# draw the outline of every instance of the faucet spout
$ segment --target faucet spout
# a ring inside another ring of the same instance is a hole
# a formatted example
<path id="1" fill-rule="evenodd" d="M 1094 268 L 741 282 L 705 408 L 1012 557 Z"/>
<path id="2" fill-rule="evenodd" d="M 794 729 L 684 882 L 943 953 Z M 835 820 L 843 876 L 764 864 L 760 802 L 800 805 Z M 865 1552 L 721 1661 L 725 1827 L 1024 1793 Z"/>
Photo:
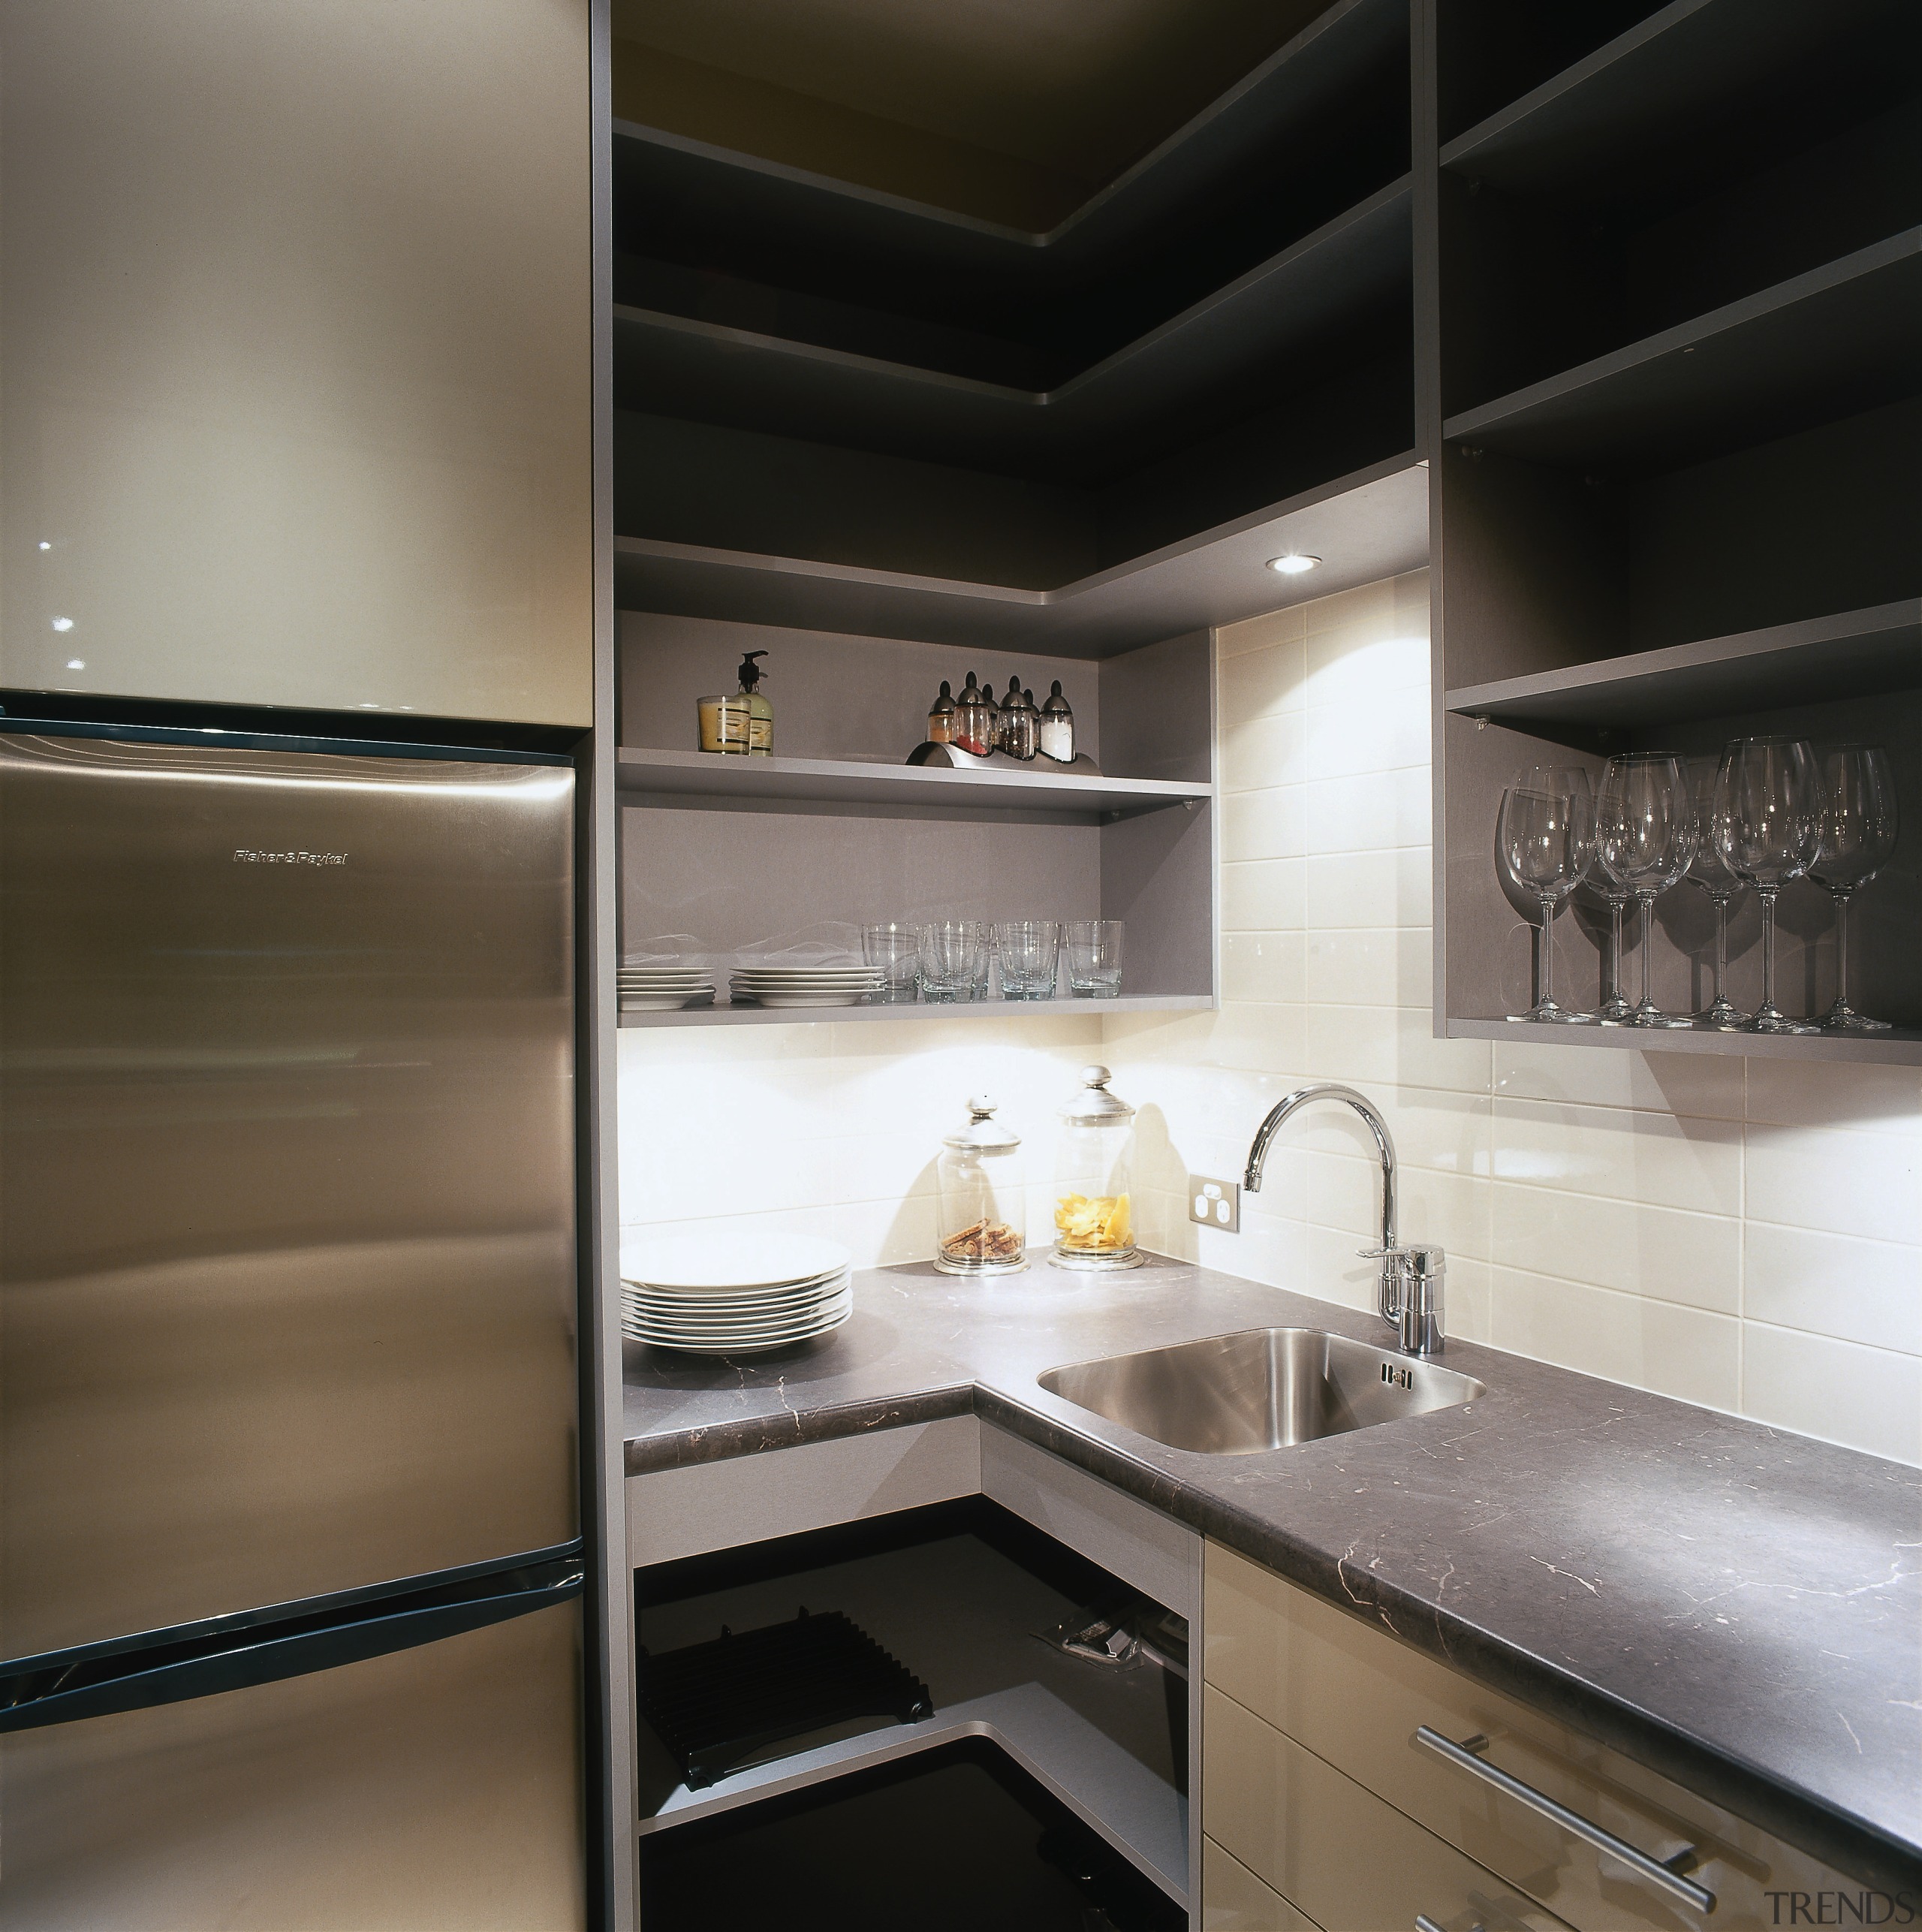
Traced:
<path id="1" fill-rule="evenodd" d="M 1339 1101 L 1353 1108 L 1367 1126 L 1377 1145 L 1382 1170 L 1381 1241 L 1382 1267 L 1380 1284 L 1381 1313 L 1390 1319 L 1397 1319 L 1398 1298 L 1393 1292 L 1396 1281 L 1397 1213 L 1396 1157 L 1391 1135 L 1385 1120 L 1365 1096 L 1346 1085 L 1318 1082 L 1294 1090 L 1277 1103 L 1261 1123 L 1252 1143 L 1243 1183 L 1245 1192 L 1258 1193 L 1269 1147 L 1280 1126 L 1301 1108 L 1315 1100 Z"/>

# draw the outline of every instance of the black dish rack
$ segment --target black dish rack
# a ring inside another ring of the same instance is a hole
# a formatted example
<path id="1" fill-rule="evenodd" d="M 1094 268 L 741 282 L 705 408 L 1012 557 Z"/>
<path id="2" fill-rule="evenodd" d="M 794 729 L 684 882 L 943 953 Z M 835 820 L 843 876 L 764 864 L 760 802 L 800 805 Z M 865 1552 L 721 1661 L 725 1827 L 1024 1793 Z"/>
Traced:
<path id="1" fill-rule="evenodd" d="M 928 1687 L 843 1612 L 811 1613 L 803 1606 L 794 1620 L 739 1634 L 724 1628 L 719 1638 L 660 1655 L 639 1653 L 639 1709 L 676 1762 L 689 1790 L 703 1789 L 789 1740 L 865 1716 L 917 1723 L 935 1714 Z"/>

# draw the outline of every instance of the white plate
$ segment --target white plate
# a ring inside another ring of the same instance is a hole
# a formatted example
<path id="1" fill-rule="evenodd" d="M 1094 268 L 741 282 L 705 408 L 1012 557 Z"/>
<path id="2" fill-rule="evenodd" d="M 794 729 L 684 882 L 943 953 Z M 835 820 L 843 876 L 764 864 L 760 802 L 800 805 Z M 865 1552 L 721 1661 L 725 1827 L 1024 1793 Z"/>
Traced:
<path id="1" fill-rule="evenodd" d="M 637 1237 L 622 1246 L 620 1273 L 625 1282 L 702 1292 L 718 1292 L 740 1289 L 775 1289 L 805 1285 L 851 1267 L 851 1253 L 844 1245 L 818 1236 L 779 1229 L 740 1228 L 676 1236 Z"/>
<path id="2" fill-rule="evenodd" d="M 619 999 L 620 1010 L 625 1011 L 662 1011 L 679 1010 L 697 1003 L 711 1003 L 714 996 L 712 988 L 661 993 L 623 993 Z"/>
<path id="3" fill-rule="evenodd" d="M 668 1309 L 724 1308 L 746 1311 L 762 1308 L 791 1307 L 841 1292 L 850 1285 L 849 1271 L 842 1269 L 801 1282 L 777 1287 L 710 1289 L 664 1288 L 650 1283 L 623 1282 L 622 1292 L 627 1300 Z"/>
<path id="4" fill-rule="evenodd" d="M 793 1345 L 839 1328 L 847 1319 L 849 1310 L 841 1310 L 819 1322 L 788 1333 L 743 1337 L 728 1336 L 697 1337 L 664 1334 L 636 1325 L 623 1322 L 623 1331 L 629 1338 L 654 1345 L 696 1353 L 728 1355 L 757 1352 Z"/>
<path id="5" fill-rule="evenodd" d="M 877 989 L 885 983 L 880 975 L 818 979 L 760 978 L 734 975 L 729 982 L 734 989 L 758 992 L 859 991 Z"/>
<path id="6" fill-rule="evenodd" d="M 860 990 L 840 993 L 830 992 L 750 993 L 743 990 L 736 996 L 742 1001 L 772 1010 L 807 1008 L 841 1008 L 854 1006 L 871 995 L 865 990 Z"/>
<path id="7" fill-rule="evenodd" d="M 697 975 L 669 979 L 631 979 L 622 978 L 617 980 L 617 986 L 619 990 L 656 993 L 676 990 L 694 990 L 713 987 L 716 982 L 708 976 Z"/>
<path id="8" fill-rule="evenodd" d="M 666 1304 L 631 1297 L 623 1298 L 623 1309 L 630 1315 L 660 1326 L 708 1331 L 740 1328 L 790 1325 L 812 1319 L 821 1310 L 846 1299 L 852 1289 L 845 1285 L 803 1301 L 779 1307 L 744 1309 L 725 1302 L 706 1305 L 682 1304 Z"/>
<path id="9" fill-rule="evenodd" d="M 698 1346 L 720 1346 L 737 1343 L 773 1343 L 796 1340 L 841 1324 L 851 1312 L 851 1302 L 833 1304 L 806 1321 L 750 1328 L 700 1328 L 667 1326 L 631 1316 L 623 1318 L 623 1330 L 640 1339 Z"/>
<path id="10" fill-rule="evenodd" d="M 808 982 L 836 982 L 883 977 L 883 969 L 878 966 L 856 966 L 842 968 L 795 969 L 764 969 L 741 966 L 733 969 L 733 978 L 785 983 Z"/>

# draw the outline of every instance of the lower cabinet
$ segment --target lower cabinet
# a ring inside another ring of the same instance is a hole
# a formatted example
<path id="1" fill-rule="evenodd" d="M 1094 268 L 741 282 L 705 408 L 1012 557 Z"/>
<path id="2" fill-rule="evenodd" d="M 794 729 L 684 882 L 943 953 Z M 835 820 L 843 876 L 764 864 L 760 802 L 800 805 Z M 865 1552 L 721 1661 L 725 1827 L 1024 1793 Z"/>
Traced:
<path id="1" fill-rule="evenodd" d="M 1757 1932 L 1774 1925 L 1782 1893 L 1861 1892 L 1853 1881 L 1634 1761 L 1484 1686 L 1231 1552 L 1210 1544 L 1205 1562 L 1204 1831 L 1327 1932 L 1413 1932 L 1417 1913 L 1454 1932 L 1474 1924 L 1571 1925 L 1580 1932 Z"/>
<path id="2" fill-rule="evenodd" d="M 1476 1925 L 1559 1932 L 1563 1922 L 1210 1685 L 1207 1689 L 1204 1720 L 1205 1833 L 1324 1932 L 1411 1932 L 1420 1917 L 1450 1932 L 1469 1932 Z"/>
<path id="3" fill-rule="evenodd" d="M 1204 1932 L 1323 1932 L 1319 1927 L 1213 1840 L 1204 1837 L 1203 1851 L 1203 1905 L 1200 1923 Z"/>

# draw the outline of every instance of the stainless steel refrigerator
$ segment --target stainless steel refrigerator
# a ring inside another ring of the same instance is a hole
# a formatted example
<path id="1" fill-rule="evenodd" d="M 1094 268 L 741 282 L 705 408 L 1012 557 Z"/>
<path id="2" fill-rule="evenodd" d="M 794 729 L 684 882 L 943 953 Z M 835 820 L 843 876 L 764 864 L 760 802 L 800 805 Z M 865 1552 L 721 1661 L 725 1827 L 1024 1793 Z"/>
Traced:
<path id="1" fill-rule="evenodd" d="M 5 1932 L 477 1932 L 575 1928 L 584 1918 L 574 1090 L 574 772 L 565 761 L 526 755 L 0 721 L 0 1927 Z"/>

